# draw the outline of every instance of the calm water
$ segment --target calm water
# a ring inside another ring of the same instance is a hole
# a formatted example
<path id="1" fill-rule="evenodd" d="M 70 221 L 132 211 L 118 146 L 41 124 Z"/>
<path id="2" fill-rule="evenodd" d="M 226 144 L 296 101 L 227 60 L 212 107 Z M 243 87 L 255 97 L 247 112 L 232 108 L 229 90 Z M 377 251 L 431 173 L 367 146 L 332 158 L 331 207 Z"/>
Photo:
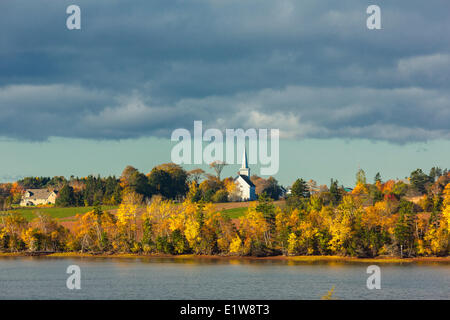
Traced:
<path id="1" fill-rule="evenodd" d="M 366 269 L 369 264 L 353 263 L 308 263 L 296 264 L 284 261 L 217 260 L 210 259 L 192 260 L 179 260 L 168 258 L 137 259 L 85 258 L 48 258 L 23 257 L 19 258 L 0 258 L 0 299 L 320 299 L 334 284 L 335 288 L 334 297 L 341 299 L 450 299 L 450 264 L 380 264 L 382 276 L 381 290 L 368 290 L 366 286 L 367 274 Z M 81 290 L 68 290 L 66 286 L 67 277 L 66 270 L 68 266 L 73 264 L 81 266 Z"/>

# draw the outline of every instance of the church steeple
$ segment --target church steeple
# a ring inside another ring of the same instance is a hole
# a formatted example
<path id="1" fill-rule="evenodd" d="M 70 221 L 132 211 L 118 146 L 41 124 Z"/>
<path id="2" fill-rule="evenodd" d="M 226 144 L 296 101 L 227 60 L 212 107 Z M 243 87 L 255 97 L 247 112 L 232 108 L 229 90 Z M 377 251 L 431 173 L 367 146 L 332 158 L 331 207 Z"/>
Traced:
<path id="1" fill-rule="evenodd" d="M 246 150 L 244 147 L 244 151 L 242 161 L 242 165 L 239 171 L 240 176 L 241 175 L 250 177 L 250 167 L 249 169 L 248 164 Z"/>

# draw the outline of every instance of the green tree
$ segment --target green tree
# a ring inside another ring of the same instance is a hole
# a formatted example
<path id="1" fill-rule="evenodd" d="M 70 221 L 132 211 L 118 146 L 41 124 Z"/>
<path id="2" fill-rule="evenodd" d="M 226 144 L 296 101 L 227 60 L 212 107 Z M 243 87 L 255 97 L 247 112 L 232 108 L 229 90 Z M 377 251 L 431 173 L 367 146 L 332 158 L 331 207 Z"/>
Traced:
<path id="1" fill-rule="evenodd" d="M 297 179 L 294 183 L 291 188 L 291 193 L 292 195 L 297 197 L 308 198 L 310 195 L 308 187 L 306 181 L 305 181 L 302 179 Z"/>
<path id="2" fill-rule="evenodd" d="M 429 177 L 431 182 L 435 182 L 437 178 L 439 178 L 443 173 L 442 169 L 438 167 L 432 167 L 430 170 Z"/>
<path id="3" fill-rule="evenodd" d="M 374 183 L 378 183 L 376 182 L 382 183 L 382 180 L 380 172 L 377 172 L 374 178 Z"/>
<path id="4" fill-rule="evenodd" d="M 180 166 L 176 164 L 172 163 L 166 163 L 158 166 L 152 169 L 148 176 L 149 183 L 154 193 L 158 193 L 165 197 L 169 199 L 173 199 L 184 196 L 188 190 L 188 186 L 187 181 L 188 175 L 186 171 Z"/>
<path id="5" fill-rule="evenodd" d="M 405 200 L 401 200 L 398 211 L 399 217 L 395 226 L 394 233 L 395 238 L 397 246 L 401 256 L 406 256 L 411 257 L 415 252 L 415 240 L 416 214 L 414 210 L 414 203 Z"/>
<path id="6" fill-rule="evenodd" d="M 155 167 L 152 170 L 148 176 L 149 184 L 155 194 L 159 194 L 167 198 L 171 198 L 172 193 L 170 189 L 171 179 L 170 174 L 163 170 Z"/>
<path id="7" fill-rule="evenodd" d="M 275 207 L 273 203 L 273 200 L 265 193 L 263 193 L 259 195 L 258 199 L 258 203 L 256 207 L 256 211 L 261 212 L 269 226 L 269 230 L 273 232 L 275 227 Z"/>
<path id="8" fill-rule="evenodd" d="M 422 169 L 416 169 L 415 171 L 411 172 L 410 179 L 412 187 L 417 191 L 423 194 L 427 193 L 426 192 L 426 185 L 430 182 L 430 177 L 423 172 Z"/>
<path id="9" fill-rule="evenodd" d="M 342 194 L 339 189 L 338 185 L 338 181 L 336 180 L 331 179 L 331 181 L 329 191 L 331 196 L 331 200 L 334 205 L 337 205 L 342 199 Z"/>
<path id="10" fill-rule="evenodd" d="M 17 182 L 25 189 L 34 188 L 45 188 L 47 185 L 51 180 L 51 178 L 47 177 L 26 177 L 22 179 Z"/>
<path id="11" fill-rule="evenodd" d="M 149 197 L 152 195 L 153 191 L 150 184 L 148 179 L 144 174 L 137 171 L 132 173 L 129 179 L 129 183 L 128 187 L 133 191 L 144 196 L 145 197 Z"/>
<path id="12" fill-rule="evenodd" d="M 63 186 L 63 187 L 58 193 L 55 203 L 58 206 L 65 207 L 72 206 L 75 204 L 75 200 L 73 188 L 67 184 Z"/>
<path id="13" fill-rule="evenodd" d="M 280 196 L 282 191 L 280 186 L 279 186 L 278 182 L 275 178 L 271 177 L 269 177 L 266 181 L 265 186 L 262 192 L 262 193 L 266 193 L 268 196 L 274 200 L 278 200 Z"/>

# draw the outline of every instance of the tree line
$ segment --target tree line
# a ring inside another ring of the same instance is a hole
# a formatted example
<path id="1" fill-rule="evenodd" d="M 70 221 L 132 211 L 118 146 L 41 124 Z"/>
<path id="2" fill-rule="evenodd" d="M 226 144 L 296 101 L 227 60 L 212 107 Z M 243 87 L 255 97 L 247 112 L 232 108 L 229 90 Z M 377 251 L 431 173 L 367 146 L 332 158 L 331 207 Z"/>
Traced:
<path id="1" fill-rule="evenodd" d="M 217 203 L 240 200 L 239 191 L 232 177 L 221 179 L 220 175 L 223 168 L 226 164 L 214 162 L 209 166 L 215 171 L 217 175 L 210 174 L 201 169 L 186 171 L 180 166 L 172 163 L 163 164 L 155 167 L 147 174 L 143 174 L 137 169 L 131 166 L 126 167 L 119 178 L 113 176 L 103 177 L 90 175 L 82 178 L 72 176 L 68 179 L 62 176 L 48 177 L 26 177 L 13 183 L 6 183 L 0 184 L 0 205 L 4 210 L 20 203 L 23 194 L 26 189 L 39 189 L 46 188 L 58 191 L 56 206 L 62 207 L 75 206 L 116 205 L 121 203 L 123 192 L 132 191 L 142 195 L 144 199 L 149 199 L 155 195 L 160 195 L 164 198 L 178 201 L 182 201 L 187 198 L 195 202 L 200 201 Z M 420 169 L 412 171 L 408 180 L 401 181 L 389 180 L 385 182 L 393 188 L 388 196 L 419 195 L 425 194 L 433 197 L 448 175 L 448 170 L 432 167 L 428 175 Z M 348 192 L 343 186 L 338 186 L 338 181 L 332 179 L 330 185 L 316 186 L 316 182 L 297 179 L 291 187 L 292 195 L 307 197 L 313 192 L 329 193 L 334 205 L 338 203 L 344 194 Z M 250 178 L 256 187 L 256 195 L 266 194 L 274 200 L 284 197 L 287 191 L 274 177 L 264 178 L 254 175 Z M 380 173 L 375 176 L 373 184 L 367 183 L 364 171 L 358 170 L 355 189 L 367 189 L 368 196 L 375 202 L 383 196 L 376 185 L 382 183 Z"/>
<path id="2" fill-rule="evenodd" d="M 189 171 L 184 170 L 181 166 L 171 163 L 155 166 L 147 175 L 132 166 L 127 166 L 118 179 L 114 176 L 103 177 L 90 175 L 82 178 L 72 176 L 68 179 L 62 176 L 48 177 L 26 177 L 13 183 L 6 183 L 0 184 L 0 205 L 3 210 L 12 208 L 12 206 L 19 204 L 26 189 L 48 189 L 57 191 L 56 206 L 62 207 L 77 206 L 115 205 L 121 204 L 123 194 L 132 191 L 140 195 L 145 199 L 149 199 L 155 195 L 160 195 L 164 198 L 178 201 L 182 201 L 186 198 L 196 201 L 212 202 L 216 203 L 220 202 L 235 201 L 240 199 L 233 177 L 220 179 L 220 173 L 223 166 L 219 169 L 219 164 L 215 163 L 211 165 L 217 175 L 210 174 L 201 169 L 196 169 Z M 276 201 L 282 193 L 282 188 L 272 176 L 266 179 L 254 175 L 250 178 L 255 183 L 258 194 L 265 192 Z"/>
<path id="3" fill-rule="evenodd" d="M 373 257 L 385 255 L 406 257 L 427 256 L 448 256 L 450 247 L 450 173 L 442 170 L 439 175 L 427 180 L 421 192 L 415 182 L 389 180 L 384 183 L 378 174 L 372 183 L 367 183 L 364 170 L 359 170 L 356 176 L 356 187 L 349 193 L 333 179 L 329 187 L 313 192 L 302 179 L 296 181 L 284 205 L 275 205 L 272 198 L 265 193 L 260 194 L 258 201 L 251 203 L 245 215 L 234 220 L 217 210 L 213 203 L 187 197 L 182 201 L 175 201 L 157 194 L 149 198 L 138 192 L 135 184 L 125 185 L 121 201 L 116 214 L 102 211 L 100 206 L 85 214 L 77 217 L 74 228 L 69 231 L 49 216 L 37 213 L 36 218 L 29 223 L 17 213 L 2 215 L 0 225 L 0 251 L 64 251 L 117 253 L 128 252 L 149 254 L 156 253 L 176 254 L 233 255 L 265 256 L 270 255 L 337 255 L 361 257 Z M 130 169 L 131 176 L 137 176 L 136 171 Z M 128 179 L 128 184 L 136 180 Z"/>

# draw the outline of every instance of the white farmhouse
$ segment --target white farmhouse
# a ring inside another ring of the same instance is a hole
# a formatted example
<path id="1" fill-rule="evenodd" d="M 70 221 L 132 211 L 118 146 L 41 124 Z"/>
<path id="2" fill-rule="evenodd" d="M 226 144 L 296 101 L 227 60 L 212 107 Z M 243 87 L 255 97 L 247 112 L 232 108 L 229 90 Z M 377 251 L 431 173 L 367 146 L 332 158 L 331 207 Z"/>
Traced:
<path id="1" fill-rule="evenodd" d="M 20 203 L 20 206 L 43 205 L 50 204 L 55 204 L 56 201 L 57 191 L 48 189 L 27 189 L 24 194 Z"/>
<path id="2" fill-rule="evenodd" d="M 247 159 L 246 150 L 244 152 L 242 162 L 242 166 L 237 174 L 239 174 L 234 180 L 237 186 L 240 191 L 240 201 L 252 201 L 256 200 L 255 186 L 250 179 L 250 168 L 248 167 L 248 163 Z"/>

